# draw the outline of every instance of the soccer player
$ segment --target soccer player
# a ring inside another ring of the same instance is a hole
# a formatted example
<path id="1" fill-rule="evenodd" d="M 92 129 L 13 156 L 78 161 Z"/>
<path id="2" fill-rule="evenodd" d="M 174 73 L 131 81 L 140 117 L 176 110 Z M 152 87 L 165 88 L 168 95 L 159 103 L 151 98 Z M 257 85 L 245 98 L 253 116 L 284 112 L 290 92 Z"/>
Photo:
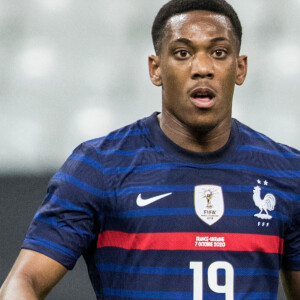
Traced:
<path id="1" fill-rule="evenodd" d="M 235 84 L 242 85 L 247 73 L 247 57 L 239 54 L 241 43 L 242 29 L 237 15 L 230 5 L 223 0 L 170 0 L 159 12 L 153 24 L 152 35 L 156 55 L 149 56 L 149 72 L 153 84 L 162 88 L 162 111 L 152 115 L 102 137 L 84 143 L 77 147 L 58 172 L 51 179 L 45 199 L 32 221 L 18 258 L 0 292 L 0 299 L 43 299 L 68 270 L 72 269 L 80 255 L 84 255 L 97 299 L 227 299 L 276 299 L 280 269 L 288 300 L 300 299 L 300 187 L 299 180 L 300 160 L 299 151 L 275 142 L 232 118 L 232 101 Z"/>

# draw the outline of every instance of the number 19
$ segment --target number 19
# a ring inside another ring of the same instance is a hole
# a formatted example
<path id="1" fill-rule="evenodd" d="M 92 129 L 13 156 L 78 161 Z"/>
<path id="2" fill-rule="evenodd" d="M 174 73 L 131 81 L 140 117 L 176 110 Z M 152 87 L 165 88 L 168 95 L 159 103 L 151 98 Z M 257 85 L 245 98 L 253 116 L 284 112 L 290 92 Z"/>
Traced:
<path id="1" fill-rule="evenodd" d="M 231 264 L 227 262 L 222 261 L 218 261 L 213 263 L 209 266 L 207 276 L 208 284 L 211 290 L 217 293 L 222 293 L 226 295 L 225 298 L 227 300 L 234 300 L 234 270 Z M 190 262 L 190 269 L 193 269 L 193 300 L 203 300 L 203 262 Z M 221 269 L 225 270 L 225 285 L 218 285 L 218 270 Z"/>

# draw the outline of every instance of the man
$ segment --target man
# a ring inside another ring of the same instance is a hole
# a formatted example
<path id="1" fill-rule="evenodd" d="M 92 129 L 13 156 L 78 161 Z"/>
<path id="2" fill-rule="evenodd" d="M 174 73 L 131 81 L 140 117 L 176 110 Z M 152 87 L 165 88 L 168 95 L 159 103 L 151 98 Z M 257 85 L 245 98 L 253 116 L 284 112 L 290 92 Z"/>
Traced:
<path id="1" fill-rule="evenodd" d="M 160 10 L 153 24 L 152 33 L 156 55 L 149 57 L 150 78 L 155 85 L 162 87 L 162 111 L 116 131 L 105 137 L 83 143 L 77 148 L 50 182 L 45 200 L 32 221 L 21 252 L 0 293 L 0 299 L 43 299 L 68 270 L 72 269 L 78 257 L 84 255 L 97 299 L 276 299 L 280 269 L 288 299 L 300 299 L 300 231 L 299 178 L 300 160 L 298 151 L 276 143 L 232 118 L 231 113 L 234 86 L 243 84 L 247 70 L 247 57 L 239 55 L 242 31 L 238 17 L 230 5 L 223 0 L 171 0 Z"/>

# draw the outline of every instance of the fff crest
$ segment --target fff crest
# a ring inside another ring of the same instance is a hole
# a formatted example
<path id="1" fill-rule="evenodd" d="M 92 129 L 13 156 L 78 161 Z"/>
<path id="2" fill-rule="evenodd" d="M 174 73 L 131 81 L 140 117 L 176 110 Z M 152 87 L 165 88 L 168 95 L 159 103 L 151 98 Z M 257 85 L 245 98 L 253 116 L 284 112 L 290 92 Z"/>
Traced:
<path id="1" fill-rule="evenodd" d="M 195 187 L 195 193 L 194 197 L 195 205 L 195 209 L 196 213 L 200 219 L 209 225 L 212 225 L 221 219 L 224 213 L 224 201 L 222 189 L 220 186 L 212 185 L 200 185 Z"/>

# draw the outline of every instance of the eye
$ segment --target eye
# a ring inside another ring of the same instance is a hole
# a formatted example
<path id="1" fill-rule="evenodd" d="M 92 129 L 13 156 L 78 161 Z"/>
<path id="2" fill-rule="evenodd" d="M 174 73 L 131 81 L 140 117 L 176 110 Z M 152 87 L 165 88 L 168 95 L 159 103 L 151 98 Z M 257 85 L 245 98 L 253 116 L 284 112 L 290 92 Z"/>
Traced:
<path id="1" fill-rule="evenodd" d="M 178 50 L 174 52 L 175 57 L 179 59 L 186 59 L 190 57 L 190 53 L 186 50 Z"/>
<path id="2" fill-rule="evenodd" d="M 227 55 L 227 51 L 223 49 L 218 49 L 214 51 L 212 55 L 217 58 L 225 58 Z"/>

